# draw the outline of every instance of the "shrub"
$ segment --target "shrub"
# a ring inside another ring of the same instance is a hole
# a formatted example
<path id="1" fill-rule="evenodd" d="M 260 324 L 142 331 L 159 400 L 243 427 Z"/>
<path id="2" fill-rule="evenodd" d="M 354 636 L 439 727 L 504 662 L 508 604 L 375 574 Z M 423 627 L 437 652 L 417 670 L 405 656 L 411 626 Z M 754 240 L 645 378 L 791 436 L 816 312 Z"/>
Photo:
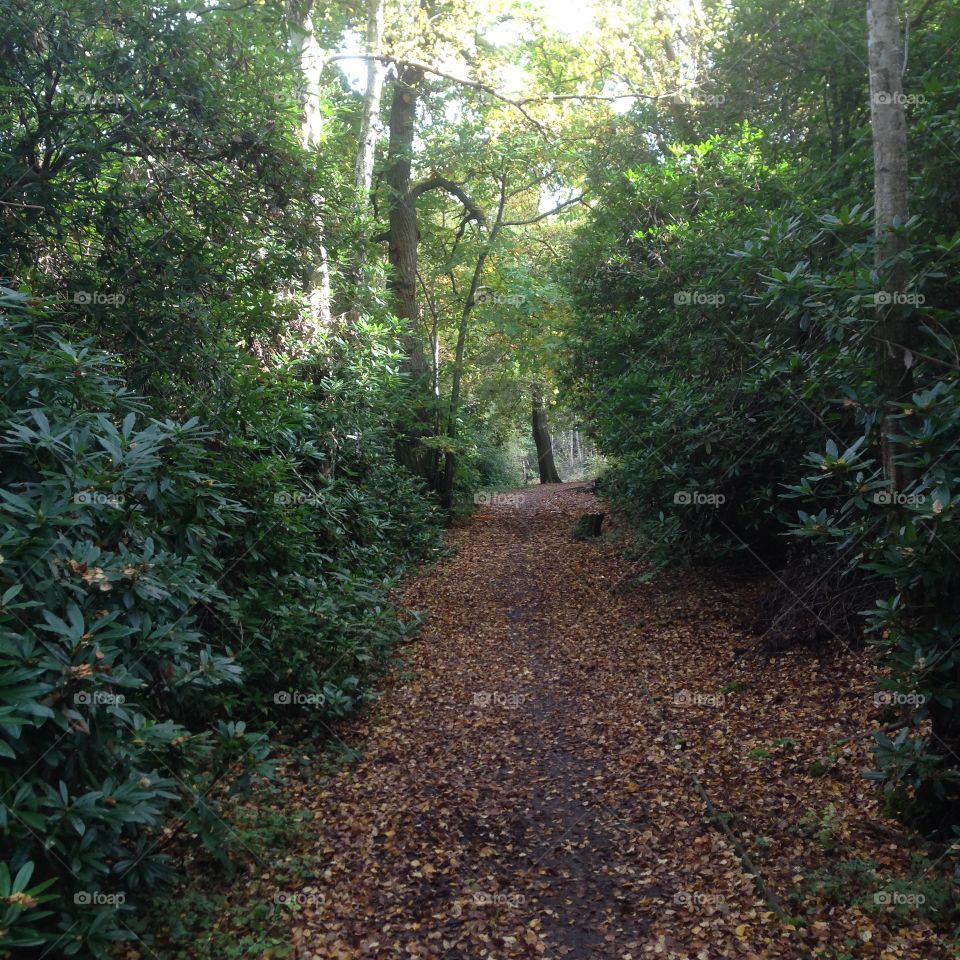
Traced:
<path id="1" fill-rule="evenodd" d="M 5 292 L 3 328 L 2 469 L 0 545 L 2 726 L 0 730 L 3 854 L 9 873 L 39 879 L 56 899 L 55 919 L 36 935 L 31 899 L 12 900 L 7 946 L 59 942 L 66 953 L 99 948 L 105 940 L 122 935 L 126 893 L 155 884 L 166 870 L 158 839 L 149 832 L 180 816 L 197 821 L 199 801 L 225 769 L 237 763 L 256 770 L 265 756 L 263 738 L 221 718 L 202 730 L 190 730 L 176 720 L 187 702 L 195 713 L 202 702 L 213 717 L 217 687 L 237 684 L 240 671 L 231 653 L 215 645 L 198 630 L 198 609 L 219 599 L 217 550 L 228 518 L 239 518 L 242 509 L 202 470 L 203 440 L 210 435 L 196 423 L 150 422 L 142 404 L 122 387 L 114 364 L 87 346 L 73 346 L 24 317 L 22 301 Z"/>
<path id="2" fill-rule="evenodd" d="M 405 629 L 385 595 L 402 564 L 430 549 L 436 531 L 416 486 L 391 460 L 378 424 L 383 380 L 347 399 L 343 379 L 385 332 L 367 328 L 368 343 L 326 347 L 326 374 L 296 383 L 239 361 L 232 374 L 241 393 L 260 378 L 243 409 L 221 394 L 231 412 L 213 429 L 198 422 L 150 418 L 150 405 L 124 388 L 119 364 L 88 343 L 72 344 L 19 294 L 4 289 L 0 303 L 5 346 L 0 405 L 0 791 L 0 895 L 6 896 L 4 948 L 43 946 L 51 955 L 102 954 L 109 941 L 125 937 L 138 892 L 153 888 L 169 874 L 163 845 L 176 831 L 189 831 L 222 857 L 227 853 L 211 797 L 244 788 L 253 774 L 269 775 L 266 712 L 287 720 L 305 715 L 276 694 L 297 689 L 318 721 L 341 716 L 363 701 L 365 687 Z M 251 719 L 261 720 L 257 733 L 246 730 Z"/>
<path id="3" fill-rule="evenodd" d="M 957 272 L 960 242 L 952 207 L 930 202 L 944 195 L 943 171 L 935 166 L 912 201 L 925 215 L 900 226 L 908 236 L 909 309 L 914 338 L 905 357 L 914 387 L 898 406 L 900 458 L 913 480 L 894 503 L 881 469 L 875 341 L 877 278 L 870 209 L 840 186 L 834 208 L 814 210 L 804 196 L 824 186 L 796 175 L 793 191 L 783 170 L 765 165 L 763 144 L 753 135 L 680 148 L 633 171 L 581 231 L 579 264 L 594 262 L 594 276 L 579 292 L 581 317 L 569 377 L 603 450 L 614 457 L 610 496 L 637 530 L 655 570 L 661 566 L 741 554 L 760 570 L 782 570 L 779 592 L 762 613 L 774 646 L 822 635 L 845 642 L 863 634 L 886 650 L 893 716 L 905 726 L 896 738 L 878 737 L 875 778 L 882 783 L 891 807 L 923 828 L 948 834 L 960 801 L 960 727 L 955 706 L 960 690 L 957 490 L 960 419 L 956 386 Z M 955 87 L 916 123 L 918 150 L 933 144 L 958 111 Z M 693 291 L 715 298 L 698 306 Z"/>

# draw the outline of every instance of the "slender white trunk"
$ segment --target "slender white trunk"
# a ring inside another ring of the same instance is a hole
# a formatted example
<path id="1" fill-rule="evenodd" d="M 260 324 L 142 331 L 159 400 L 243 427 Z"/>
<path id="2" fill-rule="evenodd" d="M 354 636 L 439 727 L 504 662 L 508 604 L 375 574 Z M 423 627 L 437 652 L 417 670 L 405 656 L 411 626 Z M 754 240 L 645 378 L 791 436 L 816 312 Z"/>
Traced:
<path id="1" fill-rule="evenodd" d="M 323 129 L 323 116 L 321 108 L 321 79 L 325 63 L 325 55 L 316 39 L 313 22 L 313 0 L 287 0 L 286 10 L 290 48 L 298 63 L 297 90 L 302 112 L 301 131 L 303 146 L 309 150 L 316 150 L 320 146 Z M 304 288 L 308 305 L 307 326 L 313 328 L 308 333 L 329 325 L 331 318 L 331 292 L 329 260 L 323 236 L 324 230 L 321 209 L 324 198 L 317 196 L 315 200 L 315 220 L 320 236 L 317 261 L 305 271 Z"/>
<path id="2" fill-rule="evenodd" d="M 365 45 L 365 51 L 370 58 L 367 62 L 367 87 L 364 99 L 359 144 L 355 167 L 355 186 L 368 194 L 372 186 L 373 170 L 379 131 L 379 119 L 385 70 L 384 64 L 376 58 L 381 54 L 382 37 L 383 33 L 385 0 L 368 0 L 368 12 Z"/>
<path id="3" fill-rule="evenodd" d="M 912 382 L 908 349 L 911 340 L 908 319 L 896 295 L 905 289 L 907 278 L 902 254 L 906 246 L 904 235 L 892 231 L 891 227 L 908 219 L 906 121 L 903 102 L 898 0 L 869 0 L 867 11 L 872 133 L 874 162 L 875 224 L 876 249 L 875 262 L 882 284 L 877 301 L 876 338 L 879 342 L 877 379 L 881 399 L 887 405 L 881 427 L 883 463 L 886 476 L 895 492 L 905 484 L 904 471 L 894 462 L 899 447 L 893 436 L 897 431 L 891 404 L 909 394 Z"/>

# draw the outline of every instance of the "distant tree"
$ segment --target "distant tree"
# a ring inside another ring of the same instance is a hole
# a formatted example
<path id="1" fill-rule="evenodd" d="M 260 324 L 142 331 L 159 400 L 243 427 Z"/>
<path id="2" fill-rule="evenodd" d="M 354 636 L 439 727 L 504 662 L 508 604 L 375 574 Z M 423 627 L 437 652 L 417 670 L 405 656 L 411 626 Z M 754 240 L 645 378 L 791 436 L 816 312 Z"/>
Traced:
<path id="1" fill-rule="evenodd" d="M 533 384 L 531 388 L 532 406 L 532 431 L 537 450 L 540 479 L 541 483 L 561 483 L 554 459 L 552 439 L 550 434 L 542 384 Z"/>

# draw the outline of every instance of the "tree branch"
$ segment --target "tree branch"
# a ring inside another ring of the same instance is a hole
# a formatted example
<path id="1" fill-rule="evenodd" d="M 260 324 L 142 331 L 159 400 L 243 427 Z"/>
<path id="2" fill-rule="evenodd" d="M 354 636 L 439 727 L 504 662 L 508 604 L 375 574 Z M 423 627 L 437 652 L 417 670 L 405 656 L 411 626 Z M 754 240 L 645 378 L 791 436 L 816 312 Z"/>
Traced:
<path id="1" fill-rule="evenodd" d="M 557 213 L 564 208 L 575 203 L 581 202 L 586 194 L 584 193 L 559 204 L 553 208 L 537 216 L 527 220 L 517 221 L 506 221 L 502 224 L 504 227 L 515 226 L 524 226 L 533 224 L 538 222 Z"/>
<path id="2" fill-rule="evenodd" d="M 468 219 L 475 219 L 481 223 L 485 223 L 486 219 L 484 213 L 464 191 L 458 184 L 440 176 L 434 176 L 410 188 L 409 199 L 414 202 L 423 194 L 434 189 L 441 189 L 453 196 L 461 202 L 470 215 Z"/>
<path id="3" fill-rule="evenodd" d="M 871 334 L 867 334 L 869 339 L 898 349 L 917 357 L 951 370 L 960 370 L 960 365 L 943 360 L 930 355 L 892 340 Z"/>
<path id="4" fill-rule="evenodd" d="M 525 109 L 524 104 L 531 101 L 517 100 L 499 92 L 494 88 L 479 81 L 455 75 L 420 61 L 401 58 L 389 55 L 381 55 L 352 53 L 350 54 L 337 54 L 324 58 L 324 64 L 345 60 L 363 60 L 376 59 L 387 65 L 393 64 L 399 67 L 409 67 L 418 68 L 425 72 L 486 94 L 518 110 L 532 126 L 549 139 L 549 131 Z"/>
<path id="5" fill-rule="evenodd" d="M 930 10 L 936 0 L 927 0 L 924 4 L 913 17 L 908 20 L 908 26 L 910 30 L 918 29 L 921 26 L 926 15 Z"/>

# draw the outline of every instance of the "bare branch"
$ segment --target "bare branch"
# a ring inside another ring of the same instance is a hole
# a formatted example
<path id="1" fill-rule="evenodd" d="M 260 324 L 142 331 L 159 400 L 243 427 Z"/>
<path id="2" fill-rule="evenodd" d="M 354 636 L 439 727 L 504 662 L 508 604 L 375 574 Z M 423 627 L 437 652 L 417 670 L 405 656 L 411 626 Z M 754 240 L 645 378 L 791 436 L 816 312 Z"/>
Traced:
<path id="1" fill-rule="evenodd" d="M 418 68 L 429 74 L 452 81 L 457 84 L 486 94 L 518 110 L 530 124 L 549 139 L 549 131 L 524 108 L 524 104 L 531 101 L 517 100 L 501 93 L 493 87 L 475 80 L 455 75 L 423 62 L 386 55 L 360 54 L 352 53 L 350 54 L 337 54 L 324 58 L 324 64 L 345 60 L 363 60 L 376 59 L 388 65 L 392 64 L 397 66 Z"/>
<path id="2" fill-rule="evenodd" d="M 564 208 L 573 204 L 581 202 L 586 194 L 584 193 L 563 202 L 531 219 L 519 221 L 505 221 L 502 226 L 524 226 L 533 224 L 538 222 L 557 213 Z"/>

